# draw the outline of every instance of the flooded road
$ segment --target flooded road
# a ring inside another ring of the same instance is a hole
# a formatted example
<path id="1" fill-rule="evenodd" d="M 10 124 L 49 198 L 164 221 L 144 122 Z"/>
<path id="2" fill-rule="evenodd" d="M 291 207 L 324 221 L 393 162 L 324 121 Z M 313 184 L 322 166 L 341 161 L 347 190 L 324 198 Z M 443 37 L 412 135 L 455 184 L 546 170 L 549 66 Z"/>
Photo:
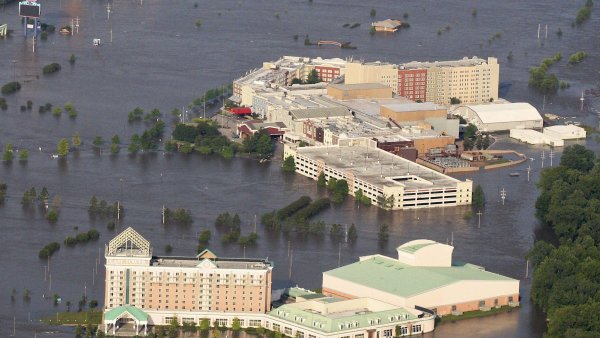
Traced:
<path id="1" fill-rule="evenodd" d="M 44 335 L 43 331 L 71 332 L 65 328 L 47 328 L 35 323 L 40 317 L 65 310 L 64 301 L 76 303 L 83 293 L 103 303 L 103 272 L 101 260 L 96 275 L 93 271 L 104 243 L 129 224 L 153 243 L 155 254 L 164 254 L 164 246 L 171 244 L 175 255 L 194 255 L 197 232 L 213 228 L 214 218 L 223 211 L 238 213 L 243 220 L 242 234 L 254 229 L 254 216 L 280 207 L 304 194 L 316 198 L 324 193 L 308 178 L 281 173 L 278 162 L 260 164 L 248 159 L 227 160 L 216 157 L 152 154 L 129 156 L 124 148 L 117 157 L 91 150 L 92 138 L 100 135 L 106 140 L 117 133 L 123 141 L 145 129 L 144 123 L 127 124 L 127 113 L 138 105 L 147 111 L 157 107 L 166 115 L 172 108 L 181 108 L 208 89 L 225 84 L 265 61 L 288 55 L 335 57 L 396 62 L 455 59 L 465 56 L 497 56 L 501 64 L 501 81 L 513 83 L 506 99 L 530 102 L 543 111 L 571 117 L 597 127 L 598 99 L 586 97 L 584 109 L 580 111 L 580 91 L 598 85 L 600 65 L 598 35 L 600 21 L 594 16 L 581 27 L 571 28 L 577 9 L 574 3 L 555 0 L 539 2 L 422 1 L 418 2 L 378 1 L 376 18 L 401 17 L 406 11 L 411 27 L 394 35 L 368 35 L 370 5 L 356 0 L 346 1 L 342 7 L 335 1 L 199 1 L 196 9 L 193 1 L 118 1 L 112 1 L 109 21 L 104 1 L 42 1 L 44 21 L 59 27 L 79 16 L 81 22 L 78 36 L 50 35 L 47 41 L 40 41 L 33 55 L 30 41 L 20 35 L 16 5 L 0 6 L 0 21 L 16 31 L 10 39 L 0 40 L 0 85 L 16 79 L 24 85 L 19 93 L 6 97 L 10 109 L 0 112 L 0 146 L 10 143 L 30 151 L 28 163 L 0 164 L 0 180 L 9 184 L 8 199 L 0 209 L 0 245 L 3 249 L 0 284 L 0 336 L 13 334 L 13 319 L 17 337 L 49 336 L 72 337 L 71 333 Z M 540 337 L 544 329 L 543 315 L 529 304 L 529 280 L 525 280 L 525 256 L 536 236 L 544 235 L 532 213 L 537 193 L 534 185 L 541 169 L 541 147 L 528 147 L 503 138 L 493 148 L 514 148 L 536 159 L 519 167 L 457 176 L 483 185 L 488 202 L 478 228 L 477 217 L 466 220 L 464 207 L 400 212 L 390 212 L 358 206 L 353 199 L 318 216 L 327 223 L 356 224 L 360 235 L 356 245 L 332 243 L 327 235 L 323 240 L 302 240 L 266 234 L 258 224 L 259 242 L 256 247 L 223 246 L 214 234 L 209 247 L 221 256 L 267 256 L 274 261 L 276 287 L 289 284 L 288 242 L 294 252 L 290 280 L 310 289 L 321 285 L 321 272 L 358 260 L 359 256 L 377 252 L 393 256 L 397 245 L 416 238 L 454 242 L 455 257 L 522 280 L 523 307 L 511 313 L 441 325 L 430 336 Z M 590 56 L 580 66 L 567 66 L 565 60 L 550 69 L 572 87 L 546 99 L 527 88 L 528 68 L 559 51 L 565 57 L 583 48 Z M 61 197 L 60 221 L 50 226 L 39 209 L 23 209 L 20 202 L 24 191 L 34 185 L 39 193 L 43 186 Z M 109 201 L 122 200 L 126 208 L 122 225 L 114 232 L 106 230 L 106 221 L 89 219 L 87 205 L 93 194 Z M 95 226 L 101 234 L 99 241 L 62 249 L 51 258 L 49 274 L 44 272 L 49 261 L 37 259 L 37 252 L 46 244 L 75 234 Z M 189 228 L 160 225 L 161 205 L 191 209 L 195 221 Z M 82 150 L 62 162 L 51 158 L 59 138 L 70 138 L 77 131 L 85 142 Z M 79 113 L 75 120 L 38 113 L 37 107 L 47 102 L 61 106 L 72 101 Z M 304 35 L 352 42 L 356 50 L 303 46 Z M 377 243 L 377 229 L 382 222 L 390 225 L 390 242 L 381 248 Z M 49 76 L 41 74 L 41 68 L 52 61 L 62 64 L 61 72 Z M 537 39 L 537 23 L 549 25 L 548 39 Z M 55 293 L 61 296 L 64 303 L 55 308 L 47 298 Z M 19 107 L 32 99 L 34 110 L 21 112 Z M 31 302 L 24 302 L 22 295 L 25 288 L 32 290 Z M 507 190 L 506 205 L 501 204 L 499 190 Z M 344 23 L 362 23 L 356 29 L 342 28 Z M 530 163 L 533 169 L 528 183 L 525 169 Z M 67 61 L 72 53 L 78 57 L 73 67 Z M 452 29 L 439 36 L 437 30 L 448 25 Z M 92 47 L 92 38 L 101 38 L 101 46 Z M 598 147 L 593 137 L 586 142 L 597 151 Z M 14 304 L 10 297 L 13 287 L 17 292 Z M 502 38 L 487 42 L 498 31 Z M 508 177 L 513 170 L 521 173 L 520 177 Z M 203 20 L 200 29 L 194 26 L 196 19 Z M 560 27 L 564 35 L 559 38 L 554 32 Z M 477 8 L 477 17 L 471 17 L 471 8 Z M 512 51 L 512 63 L 505 57 Z M 557 164 L 561 149 L 554 159 Z"/>

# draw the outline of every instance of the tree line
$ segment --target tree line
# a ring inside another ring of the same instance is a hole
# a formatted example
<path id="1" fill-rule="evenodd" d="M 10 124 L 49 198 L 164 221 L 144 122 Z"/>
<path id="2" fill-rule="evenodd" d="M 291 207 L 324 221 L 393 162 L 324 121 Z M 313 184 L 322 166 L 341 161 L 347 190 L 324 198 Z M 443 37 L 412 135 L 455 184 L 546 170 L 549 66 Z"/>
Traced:
<path id="1" fill-rule="evenodd" d="M 558 167 L 548 168 L 542 172 L 538 185 L 540 193 L 535 205 L 536 217 L 552 229 L 558 239 L 557 245 L 541 240 L 536 242 L 528 257 L 534 268 L 531 295 L 532 301 L 546 312 L 548 324 L 547 337 L 600 337 L 600 318 L 597 314 L 600 308 L 600 165 L 594 152 L 580 145 L 574 145 L 565 148 Z"/>

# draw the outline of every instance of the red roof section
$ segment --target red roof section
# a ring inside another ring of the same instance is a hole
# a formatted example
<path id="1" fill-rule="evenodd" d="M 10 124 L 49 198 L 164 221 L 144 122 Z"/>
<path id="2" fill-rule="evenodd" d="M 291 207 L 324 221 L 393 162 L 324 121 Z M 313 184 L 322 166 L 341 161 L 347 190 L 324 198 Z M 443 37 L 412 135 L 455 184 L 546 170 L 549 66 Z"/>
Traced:
<path id="1" fill-rule="evenodd" d="M 233 108 L 230 108 L 229 110 L 232 114 L 239 115 L 248 115 L 252 114 L 252 112 L 251 108 L 247 107 L 237 107 Z"/>

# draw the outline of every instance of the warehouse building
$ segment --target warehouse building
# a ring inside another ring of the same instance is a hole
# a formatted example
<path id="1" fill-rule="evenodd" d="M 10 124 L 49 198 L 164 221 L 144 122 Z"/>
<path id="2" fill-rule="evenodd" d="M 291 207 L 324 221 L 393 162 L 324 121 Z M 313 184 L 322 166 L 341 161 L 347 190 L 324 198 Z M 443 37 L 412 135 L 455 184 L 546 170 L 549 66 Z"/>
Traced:
<path id="1" fill-rule="evenodd" d="M 454 206 L 471 204 L 472 184 L 471 180 L 461 181 L 377 148 L 377 142 L 369 139 L 355 139 L 351 140 L 340 140 L 337 146 L 296 147 L 288 144 L 284 145 L 284 158 L 290 156 L 294 157 L 297 173 L 316 180 L 322 171 L 327 180 L 334 178 L 338 180 L 343 179 L 348 182 L 349 194 L 354 195 L 359 189 L 374 205 L 393 210 Z"/>
<path id="2" fill-rule="evenodd" d="M 488 272 L 482 267 L 453 260 L 453 246 L 429 240 L 420 239 L 408 242 L 397 248 L 398 259 L 387 257 L 379 254 L 361 257 L 358 262 L 332 270 L 323 273 L 323 294 L 344 299 L 368 297 L 387 302 L 396 306 L 408 308 L 420 307 L 429 309 L 441 316 L 477 310 L 488 310 L 495 307 L 508 306 L 517 306 L 519 301 L 519 280 Z"/>
<path id="3" fill-rule="evenodd" d="M 547 145 L 555 147 L 560 147 L 564 146 L 564 142 L 561 138 L 556 138 L 545 133 L 530 129 L 510 129 L 510 137 L 525 143 L 536 145 Z"/>
<path id="4" fill-rule="evenodd" d="M 546 135 L 563 140 L 574 139 L 585 139 L 587 135 L 585 129 L 574 125 L 554 125 L 556 126 L 545 127 L 542 132 Z"/>
<path id="5" fill-rule="evenodd" d="M 480 131 L 487 132 L 508 131 L 512 129 L 542 129 L 543 125 L 543 119 L 536 108 L 528 103 L 504 103 L 500 104 L 467 105 L 457 108 L 455 112 L 463 117 L 471 123 L 473 123 Z"/>

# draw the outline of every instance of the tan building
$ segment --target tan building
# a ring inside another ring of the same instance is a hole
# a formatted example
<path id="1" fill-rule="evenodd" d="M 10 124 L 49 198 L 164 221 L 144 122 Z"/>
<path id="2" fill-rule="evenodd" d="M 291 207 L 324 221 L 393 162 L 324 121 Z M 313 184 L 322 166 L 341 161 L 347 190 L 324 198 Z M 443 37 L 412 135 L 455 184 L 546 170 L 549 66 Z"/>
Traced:
<path id="1" fill-rule="evenodd" d="M 206 250 L 195 257 L 169 257 L 153 256 L 151 244 L 132 228 L 128 228 L 108 243 L 105 249 L 106 264 L 105 313 L 111 313 L 112 322 L 106 322 L 105 330 L 116 327 L 120 324 L 115 318 L 113 309 L 133 309 L 147 316 L 147 325 L 167 325 L 175 316 L 180 322 L 193 322 L 198 324 L 202 318 L 210 318 L 212 323 L 215 319 L 230 323 L 234 316 L 244 320 L 260 320 L 262 315 L 270 310 L 271 298 L 272 263 L 264 259 L 221 258 Z M 251 323 L 246 321 L 245 327 Z"/>
<path id="2" fill-rule="evenodd" d="M 486 60 L 475 57 L 470 59 L 466 57 L 460 60 L 425 62 L 412 62 L 401 64 L 395 64 L 376 62 L 371 63 L 357 62 L 349 62 L 346 66 L 345 84 L 352 84 L 378 82 L 391 87 L 394 93 L 415 101 L 424 101 L 442 104 L 449 104 L 452 98 L 458 98 L 463 103 L 480 103 L 498 100 L 499 72 L 499 65 L 496 58 L 490 57 Z"/>
<path id="3" fill-rule="evenodd" d="M 378 83 L 365 83 L 363 84 L 354 84 L 350 85 L 342 84 L 330 84 L 327 88 L 327 95 L 335 99 L 340 100 L 369 99 L 385 99 L 393 97 L 392 89 L 388 86 Z"/>
<path id="4" fill-rule="evenodd" d="M 432 310 L 440 316 L 476 310 L 487 310 L 495 307 L 508 306 L 517 306 L 519 302 L 519 280 L 488 272 L 482 267 L 452 260 L 453 246 L 439 243 L 434 241 L 421 239 L 405 243 L 397 248 L 398 255 L 397 259 L 377 254 L 360 258 L 358 262 L 332 270 L 323 273 L 323 294 L 344 299 L 368 297 L 387 302 L 397 306 L 408 308 L 420 307 Z"/>
<path id="5" fill-rule="evenodd" d="M 398 104 L 385 104 L 380 107 L 380 115 L 393 120 L 398 123 L 407 122 L 424 121 L 431 118 L 437 118 L 446 119 L 448 114 L 447 108 L 428 102 L 426 103 Z"/>

